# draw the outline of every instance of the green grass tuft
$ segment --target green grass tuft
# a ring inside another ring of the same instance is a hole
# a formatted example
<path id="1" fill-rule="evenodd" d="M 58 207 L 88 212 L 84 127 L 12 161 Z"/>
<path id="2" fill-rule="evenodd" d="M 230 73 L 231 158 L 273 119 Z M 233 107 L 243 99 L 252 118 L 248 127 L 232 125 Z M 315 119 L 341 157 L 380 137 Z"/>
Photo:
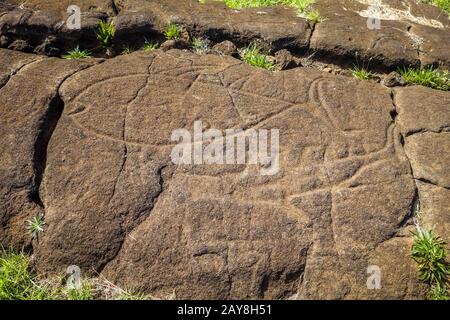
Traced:
<path id="1" fill-rule="evenodd" d="M 32 294 L 33 288 L 33 280 L 29 272 L 29 258 L 23 253 L 16 254 L 9 250 L 3 250 L 0 254 L 0 300 L 14 300 L 16 299 L 25 300 Z"/>
<path id="2" fill-rule="evenodd" d="M 372 73 L 364 68 L 360 68 L 355 66 L 351 69 L 350 69 L 352 76 L 361 80 L 367 80 L 371 78 L 372 77 Z"/>
<path id="3" fill-rule="evenodd" d="M 115 34 L 115 27 L 113 23 L 111 22 L 106 22 L 102 20 L 101 20 L 98 27 L 97 34 L 97 39 L 99 40 L 101 48 L 111 48 L 113 45 Z"/>
<path id="4" fill-rule="evenodd" d="M 304 12 L 311 5 L 316 1 L 314 0 L 222 0 L 228 7 L 235 9 L 247 8 L 256 7 L 267 7 L 271 6 L 282 5 L 291 6 L 297 9 L 301 12 Z M 421 2 L 429 4 L 434 5 L 445 11 L 450 14 L 450 0 L 421 0 Z M 202 0 L 201 3 L 206 2 Z"/>
<path id="5" fill-rule="evenodd" d="M 298 10 L 303 11 L 308 7 L 316 1 L 314 0 L 224 0 L 225 4 L 229 7 L 235 9 L 247 8 L 264 7 L 274 6 L 281 5 L 291 6 L 298 9 Z"/>
<path id="6" fill-rule="evenodd" d="M 54 299 L 54 295 L 48 287 L 44 285 L 38 285 L 36 279 L 30 271 L 30 263 L 29 258 L 24 252 L 17 253 L 10 250 L 1 249 L 0 254 L 0 300 L 41 300 Z"/>
<path id="7" fill-rule="evenodd" d="M 269 70 L 271 70 L 274 68 L 274 64 L 270 61 L 268 60 L 267 56 L 259 45 L 255 43 L 254 43 L 242 50 L 241 55 L 242 59 L 249 65 Z"/>
<path id="8" fill-rule="evenodd" d="M 191 46 L 194 52 L 198 54 L 203 54 L 208 52 L 209 50 L 209 45 L 207 41 L 203 39 L 199 38 L 193 38 L 191 42 Z"/>
<path id="9" fill-rule="evenodd" d="M 412 248 L 412 257 L 418 264 L 420 279 L 434 286 L 437 286 L 445 288 L 447 283 L 447 278 L 450 273 L 450 269 L 449 265 L 446 261 L 446 253 L 445 242 L 439 237 L 434 235 L 432 231 L 424 230 L 419 230 L 415 235 L 415 241 Z"/>
<path id="10" fill-rule="evenodd" d="M 307 20 L 312 22 L 317 23 L 322 22 L 326 20 L 326 18 L 322 16 L 321 15 L 318 10 L 309 10 L 305 11 L 305 16 Z"/>
<path id="11" fill-rule="evenodd" d="M 44 228 L 45 224 L 43 217 L 40 215 L 36 215 L 33 219 L 29 220 L 26 221 L 26 227 L 33 239 L 37 239 L 37 238 L 41 232 L 44 232 Z"/>
<path id="12" fill-rule="evenodd" d="M 315 23 L 322 22 L 326 20 L 326 18 L 322 17 L 317 10 L 311 9 L 311 5 L 316 1 L 314 0 L 223 0 L 226 5 L 231 8 L 236 9 L 246 8 L 267 7 L 280 5 L 289 6 L 294 8 L 298 10 L 300 16 L 310 21 Z"/>
<path id="13" fill-rule="evenodd" d="M 81 279 L 81 288 L 71 289 L 64 286 L 63 276 L 45 280 L 39 280 L 37 276 L 31 271 L 29 256 L 23 252 L 16 252 L 10 249 L 0 249 L 0 300 L 88 300 L 101 299 L 124 300 L 152 300 L 151 296 L 140 294 L 136 294 L 131 291 L 120 289 L 105 279 Z M 113 292 L 112 296 L 109 291 Z"/>
<path id="14" fill-rule="evenodd" d="M 66 293 L 66 296 L 67 300 L 94 300 L 94 291 L 93 287 L 91 283 L 87 281 L 82 281 L 81 286 L 81 288 L 73 289 L 68 289 Z"/>
<path id="15" fill-rule="evenodd" d="M 167 27 L 165 32 L 164 33 L 165 36 L 167 40 L 176 40 L 181 38 L 181 31 L 177 25 L 173 23 L 170 23 Z"/>
<path id="16" fill-rule="evenodd" d="M 285 5 L 291 6 L 297 9 L 301 12 L 307 11 L 308 8 L 314 3 L 315 3 L 315 0 L 285 0 L 281 3 Z"/>
<path id="17" fill-rule="evenodd" d="M 91 58 L 92 56 L 88 50 L 81 50 L 78 45 L 76 48 L 67 52 L 67 54 L 63 55 L 62 58 L 67 59 L 78 59 Z"/>
<path id="18" fill-rule="evenodd" d="M 225 4 L 229 7 L 235 9 L 247 8 L 258 7 L 265 7 L 278 5 L 282 2 L 278 0 L 224 0 Z"/>
<path id="19" fill-rule="evenodd" d="M 450 300 L 450 296 L 447 288 L 437 285 L 436 286 L 432 286 L 428 298 L 430 300 Z"/>
<path id="20" fill-rule="evenodd" d="M 421 0 L 421 2 L 439 7 L 441 10 L 446 11 L 449 15 L 450 13 L 450 0 Z"/>
<path id="21" fill-rule="evenodd" d="M 142 50 L 149 52 L 153 51 L 157 49 L 158 49 L 159 45 L 158 43 L 146 40 L 142 48 Z"/>
<path id="22" fill-rule="evenodd" d="M 131 46 L 128 46 L 124 47 L 124 48 L 121 53 L 123 55 L 125 55 L 133 53 L 135 51 L 133 47 Z"/>
<path id="23" fill-rule="evenodd" d="M 402 76 L 406 83 L 411 84 L 415 84 L 430 87 L 435 89 L 442 90 L 446 91 L 450 89 L 450 73 L 447 71 L 439 71 L 431 67 L 426 69 L 422 69 L 402 68 L 397 71 Z"/>

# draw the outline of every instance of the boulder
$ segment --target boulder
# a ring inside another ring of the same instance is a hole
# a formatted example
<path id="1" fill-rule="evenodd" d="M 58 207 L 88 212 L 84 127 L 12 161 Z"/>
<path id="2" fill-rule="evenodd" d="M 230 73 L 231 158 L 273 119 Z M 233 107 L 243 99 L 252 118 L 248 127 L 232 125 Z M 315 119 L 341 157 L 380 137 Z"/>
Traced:
<path id="1" fill-rule="evenodd" d="M 79 70 L 88 66 L 87 62 L 69 62 L 59 59 L 49 59 L 7 50 L 0 50 L 0 57 L 0 85 L 0 104 L 2 108 L 0 120 L 1 147 L 0 164 L 0 244 L 4 247 L 13 246 L 18 248 L 29 247 L 32 240 L 26 228 L 26 221 L 44 213 L 44 208 L 39 195 L 39 188 L 45 168 L 47 144 L 61 114 L 63 105 L 58 93 L 59 86 L 65 78 Z"/>
<path id="2" fill-rule="evenodd" d="M 238 50 L 235 44 L 230 41 L 226 40 L 219 43 L 215 44 L 212 48 L 213 51 L 217 53 L 222 55 L 237 56 L 238 54 Z"/>
<path id="3" fill-rule="evenodd" d="M 276 73 L 251 67 L 229 56 L 199 55 L 177 49 L 150 53 L 139 52 L 114 58 L 77 72 L 78 65 L 71 62 L 44 58 L 25 67 L 31 78 L 41 74 L 60 89 L 46 85 L 44 80 L 31 81 L 32 88 L 60 94 L 59 109 L 64 108 L 53 132 L 51 122 L 37 121 L 52 133 L 48 148 L 40 148 L 40 157 L 33 156 L 36 145 L 32 131 L 20 132 L 32 140 L 21 152 L 31 155 L 23 161 L 31 166 L 45 156 L 28 174 L 12 170 L 24 167 L 16 162 L 8 162 L 10 175 L 29 179 L 21 199 L 7 185 L 3 190 L 6 207 L 30 205 L 45 215 L 46 228 L 33 245 L 37 270 L 43 275 L 63 272 L 69 265 L 79 265 L 85 274 L 100 274 L 121 286 L 163 296 L 175 292 L 178 298 L 313 298 L 330 299 L 353 298 L 415 298 L 424 296 L 424 289 L 415 276 L 415 265 L 408 254 L 412 239 L 408 230 L 416 197 L 416 188 L 407 156 L 401 148 L 393 116 L 395 112 L 390 90 L 378 84 L 301 68 Z M 177 165 L 171 158 L 173 147 L 172 134 L 175 129 L 193 130 L 195 121 L 200 121 L 206 127 L 224 131 L 229 128 L 278 129 L 280 145 L 279 171 L 272 175 L 261 175 L 262 164 L 194 164 Z M 366 289 L 367 267 L 375 261 L 386 275 L 387 287 L 375 291 Z M 19 87 L 14 77 L 0 91 L 3 97 L 15 96 L 11 90 Z M 24 221 L 18 212 L 33 215 L 33 210 L 8 211 L 8 220 Z M 61 67 L 75 73 L 61 81 Z M 25 231 L 17 227 L 9 238 L 16 239 Z M 52 105 L 49 99 L 37 103 L 44 110 Z M 11 146 L 24 139 L 11 134 Z M 7 125 L 5 136 L 16 129 Z M 16 153 L 15 149 L 5 153 L 10 156 Z"/>
<path id="4" fill-rule="evenodd" d="M 33 47 L 28 44 L 25 40 L 16 40 L 8 46 L 8 49 L 13 50 L 29 53 L 33 52 Z"/>
<path id="5" fill-rule="evenodd" d="M 281 50 L 276 52 L 275 55 L 275 66 L 280 70 L 284 70 L 293 68 L 297 67 L 301 64 L 299 60 L 294 57 L 288 50 L 284 49 Z"/>
<path id="6" fill-rule="evenodd" d="M 401 76 L 401 75 L 394 71 L 384 76 L 381 81 L 382 84 L 388 87 L 402 86 L 406 84 L 404 80 Z"/>

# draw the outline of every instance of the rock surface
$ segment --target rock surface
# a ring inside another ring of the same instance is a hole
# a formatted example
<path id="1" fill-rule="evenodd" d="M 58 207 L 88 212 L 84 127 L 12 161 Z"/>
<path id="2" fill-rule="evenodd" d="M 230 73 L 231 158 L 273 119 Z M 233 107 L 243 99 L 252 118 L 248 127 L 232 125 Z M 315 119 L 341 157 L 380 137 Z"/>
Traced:
<path id="1" fill-rule="evenodd" d="M 61 274 L 70 265 L 79 265 L 85 275 L 101 275 L 120 286 L 163 297 L 174 294 L 181 299 L 423 299 L 429 289 L 418 280 L 417 267 L 410 256 L 416 206 L 420 203 L 420 224 L 450 241 L 450 93 L 417 86 L 397 87 L 395 72 L 384 85 L 301 66 L 289 50 L 311 50 L 322 56 L 343 59 L 353 55 L 391 69 L 403 64 L 448 66 L 448 22 L 436 8 L 407 1 L 382 0 L 382 29 L 378 32 L 367 29 L 367 7 L 381 1 L 318 0 L 314 7 L 328 19 L 318 24 L 309 23 L 290 8 L 279 7 L 233 10 L 216 1 L 202 5 L 195 1 L 155 0 L 79 1 L 83 12 L 82 29 L 68 31 L 63 24 L 67 2 L 30 0 L 24 8 L 18 1 L 0 1 L 0 37 L 4 46 L 28 44 L 27 49 L 43 56 L 0 48 L 0 211 L 0 245 L 32 250 L 36 269 L 43 275 Z M 176 143 L 172 139 L 173 130 L 187 129 L 192 135 L 195 121 L 202 121 L 203 129 L 279 130 L 279 171 L 273 175 L 260 175 L 266 165 L 244 164 L 174 164 L 170 156 Z M 98 18 L 113 20 L 117 28 L 116 47 L 147 35 L 160 36 L 168 21 L 176 22 L 194 36 L 205 36 L 217 44 L 215 54 L 197 54 L 181 49 L 174 41 L 153 52 L 141 51 L 108 59 L 65 60 L 47 57 L 57 50 L 93 45 Z M 252 67 L 224 52 L 255 40 L 268 43 L 281 69 L 295 68 L 272 72 Z M 39 214 L 45 218 L 45 230 L 34 241 L 26 230 L 26 221 Z M 368 266 L 378 266 L 381 271 L 381 289 L 367 288 Z"/>
<path id="2" fill-rule="evenodd" d="M 449 94 L 416 86 L 392 90 L 378 84 L 329 74 L 306 68 L 272 72 L 255 69 L 229 56 L 201 55 L 175 50 L 139 53 L 113 58 L 102 63 L 67 61 L 3 50 L 0 68 L 1 81 L 2 125 L 1 192 L 2 246 L 31 244 L 23 222 L 36 214 L 44 214 L 46 230 L 33 245 L 38 270 L 44 274 L 60 273 L 69 265 L 78 264 L 85 273 L 98 272 L 120 285 L 159 295 L 175 293 L 178 298 L 310 298 L 332 299 L 373 298 L 422 298 L 426 289 L 417 280 L 415 263 L 409 257 L 411 239 L 411 218 L 418 196 L 423 208 L 424 223 L 434 226 L 441 236 L 448 236 L 449 214 L 448 208 L 449 168 L 448 146 Z M 171 132 L 179 127 L 193 131 L 193 122 L 200 119 L 209 128 L 280 129 L 280 171 L 274 176 L 261 176 L 256 165 L 174 165 L 169 157 L 172 149 Z M 367 290 L 367 266 L 377 264 L 383 272 L 383 285 L 381 290 Z"/>
<path id="3" fill-rule="evenodd" d="M 281 50 L 276 52 L 275 55 L 275 65 L 278 69 L 279 70 L 285 70 L 297 67 L 301 65 L 301 62 L 296 59 L 288 50 L 284 49 Z"/>
<path id="4" fill-rule="evenodd" d="M 395 99 L 399 111 L 398 120 L 399 128 L 404 138 L 404 146 L 406 154 L 410 161 L 414 177 L 416 181 L 421 205 L 422 216 L 425 224 L 436 231 L 450 244 L 450 234 L 449 230 L 450 222 L 450 102 L 450 92 L 441 92 L 421 87 L 409 87 L 395 90 Z"/>
<path id="5" fill-rule="evenodd" d="M 212 51 L 218 53 L 218 54 L 234 56 L 238 56 L 238 49 L 235 44 L 228 40 L 225 40 L 213 46 Z"/>
<path id="6" fill-rule="evenodd" d="M 72 49 L 78 45 L 84 48 L 95 48 L 97 44 L 95 32 L 99 19 L 108 19 L 114 22 L 116 29 L 116 46 L 120 48 L 141 45 L 145 38 L 161 37 L 168 23 L 172 22 L 181 26 L 194 36 L 199 36 L 217 42 L 229 39 L 241 47 L 255 40 L 262 41 L 269 45 L 273 52 L 283 49 L 315 53 L 317 58 L 335 62 L 346 60 L 370 63 L 371 68 L 392 69 L 404 65 L 422 66 L 439 65 L 445 68 L 450 68 L 449 54 L 450 48 L 450 22 L 446 13 L 432 6 L 418 3 L 414 0 L 317 0 L 312 7 L 326 19 L 319 23 L 308 22 L 292 8 L 278 6 L 263 8 L 229 9 L 221 1 L 207 1 L 204 5 L 195 0 L 115 0 L 77 1 L 82 13 L 80 30 L 68 30 L 66 22 L 69 15 L 66 11 L 71 1 L 47 0 L 28 0 L 24 6 L 20 0 L 1 0 L 0 5 L 0 36 L 6 36 L 14 40 L 25 40 L 34 47 L 41 45 L 49 35 L 57 38 L 55 45 L 63 52 Z M 370 22 L 375 18 L 380 19 L 380 28 L 374 29 Z"/>
<path id="7" fill-rule="evenodd" d="M 406 83 L 399 73 L 398 73 L 394 71 L 384 76 L 380 83 L 388 87 L 402 86 L 406 84 Z"/>
<path id="8" fill-rule="evenodd" d="M 46 160 L 46 147 L 51 134 L 62 111 L 62 102 L 59 97 L 58 90 L 60 84 L 65 78 L 90 64 L 86 62 L 80 63 L 72 63 L 59 59 L 49 59 L 2 49 L 0 53 L 0 103 L 1 107 L 0 132 L 2 138 L 0 143 L 2 152 L 0 156 L 0 238 L 2 244 L 13 244 L 17 246 L 29 246 L 30 238 L 24 230 L 26 220 L 44 212 L 38 189 L 41 182 Z"/>
<path id="9" fill-rule="evenodd" d="M 425 66 L 432 64 L 441 64 L 448 68 L 450 66 L 448 53 L 450 49 L 450 23 L 447 14 L 434 7 L 417 3 L 413 0 L 402 1 L 392 0 L 361 0 L 357 1 L 349 0 L 319 0 L 313 5 L 327 20 L 316 24 L 310 43 L 310 48 L 323 54 L 345 56 L 356 56 L 361 60 L 370 60 L 373 65 L 381 64 L 386 66 L 407 65 Z M 371 18 L 379 18 L 379 28 L 368 28 L 371 24 Z"/>

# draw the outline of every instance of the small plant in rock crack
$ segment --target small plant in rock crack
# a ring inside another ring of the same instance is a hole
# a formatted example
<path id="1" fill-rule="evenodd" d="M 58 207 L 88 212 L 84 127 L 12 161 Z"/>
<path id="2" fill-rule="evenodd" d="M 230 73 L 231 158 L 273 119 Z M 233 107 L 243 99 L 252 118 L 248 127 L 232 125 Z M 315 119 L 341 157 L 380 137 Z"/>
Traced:
<path id="1" fill-rule="evenodd" d="M 406 83 L 410 84 L 414 84 L 421 85 L 444 91 L 450 90 L 450 74 L 448 70 L 442 71 L 437 70 L 432 67 L 424 69 L 402 68 L 398 69 L 398 73 L 402 76 Z"/>
<path id="2" fill-rule="evenodd" d="M 421 280 L 427 282 L 433 286 L 437 286 L 441 288 L 446 288 L 448 275 L 450 275 L 450 267 L 446 260 L 446 242 L 439 237 L 434 235 L 432 231 L 424 230 L 419 228 L 415 236 L 415 241 L 412 248 L 412 257 L 418 264 L 419 271 Z"/>
<path id="3" fill-rule="evenodd" d="M 191 46 L 194 52 L 198 54 L 203 54 L 208 52 L 209 50 L 209 44 L 207 40 L 200 38 L 193 38 L 191 42 Z"/>
<path id="4" fill-rule="evenodd" d="M 372 77 L 372 73 L 364 68 L 365 67 L 359 68 L 361 67 L 354 66 L 354 67 L 350 69 L 352 76 L 361 80 L 367 80 L 371 78 Z"/>
<path id="5" fill-rule="evenodd" d="M 167 40 L 175 40 L 180 39 L 182 34 L 181 31 L 177 25 L 173 23 L 169 23 L 164 34 Z"/>
<path id="6" fill-rule="evenodd" d="M 45 223 L 42 215 L 37 215 L 32 218 L 34 219 L 28 220 L 26 222 L 26 227 L 33 239 L 37 239 L 37 238 L 41 232 L 44 232 L 44 229 Z"/>
<path id="7" fill-rule="evenodd" d="M 131 46 L 127 46 L 122 50 L 122 54 L 125 55 L 133 53 L 135 51 L 133 47 Z"/>
<path id="8" fill-rule="evenodd" d="M 313 10 L 306 10 L 305 16 L 308 21 L 316 23 L 322 22 L 327 20 L 326 18 L 322 16 L 318 10 L 311 9 Z"/>
<path id="9" fill-rule="evenodd" d="M 249 65 L 269 70 L 273 70 L 274 66 L 273 62 L 270 61 L 262 48 L 256 43 L 252 43 L 241 51 L 241 56 L 244 62 L 245 61 Z"/>
<path id="10" fill-rule="evenodd" d="M 159 45 L 158 43 L 146 40 L 145 41 L 145 42 L 143 46 L 142 45 L 142 50 L 149 52 L 153 51 L 157 49 L 158 49 Z"/>
<path id="11" fill-rule="evenodd" d="M 67 59 L 76 59 L 91 58 L 92 56 L 88 50 L 81 50 L 78 45 L 76 48 L 67 52 L 67 54 L 63 55 L 62 58 Z"/>
<path id="12" fill-rule="evenodd" d="M 101 20 L 98 27 L 97 34 L 97 38 L 100 42 L 100 46 L 105 49 L 107 48 L 111 48 L 113 45 L 115 34 L 115 27 L 113 23 L 112 22 L 108 22 Z"/>

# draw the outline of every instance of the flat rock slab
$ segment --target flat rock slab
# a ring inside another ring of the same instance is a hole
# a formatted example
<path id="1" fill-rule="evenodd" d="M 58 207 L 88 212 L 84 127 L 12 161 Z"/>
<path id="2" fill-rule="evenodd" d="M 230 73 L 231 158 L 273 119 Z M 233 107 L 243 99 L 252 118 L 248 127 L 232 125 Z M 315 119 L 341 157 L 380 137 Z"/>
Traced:
<path id="1" fill-rule="evenodd" d="M 146 39 L 160 38 L 169 22 L 177 23 L 193 35 L 206 37 L 215 42 L 230 40 L 244 46 L 255 40 L 263 41 L 274 51 L 286 48 L 300 52 L 315 53 L 315 57 L 332 62 L 347 60 L 369 63 L 371 68 L 385 68 L 392 69 L 404 65 L 421 66 L 438 65 L 446 68 L 450 68 L 450 25 L 448 15 L 439 9 L 430 5 L 420 4 L 413 0 L 402 1 L 394 0 L 317 0 L 311 8 L 319 11 L 325 20 L 319 23 L 309 22 L 293 8 L 278 6 L 259 8 L 229 9 L 221 1 L 207 1 L 204 5 L 195 0 L 113 0 L 80 1 L 78 5 L 82 11 L 82 26 L 80 30 L 67 30 L 65 22 L 68 16 L 66 11 L 69 1 L 57 1 L 31 0 L 23 7 L 16 7 L 22 2 L 14 0 L 0 2 L 0 34 L 11 40 L 22 39 L 28 41 L 34 47 L 39 46 L 48 37 L 55 37 L 54 44 L 62 51 L 66 51 L 78 45 L 88 48 L 97 47 L 95 29 L 100 18 L 114 20 L 117 30 L 116 44 L 119 48 L 129 45 L 137 47 Z M 379 19 L 380 23 L 379 28 L 373 29 L 368 22 L 373 18 Z"/>
<path id="2" fill-rule="evenodd" d="M 340 55 L 355 56 L 362 61 L 371 61 L 372 67 L 380 64 L 391 67 L 406 64 L 410 65 L 423 66 L 434 64 L 440 64 L 449 69 L 450 64 L 450 31 L 450 21 L 447 14 L 435 7 L 418 3 L 413 0 L 402 1 L 392 0 L 336 0 L 318 0 L 313 6 L 326 20 L 316 24 L 310 43 L 310 49 L 321 53 L 335 56 Z M 379 24 L 377 28 L 373 28 L 373 19 L 379 19 Z"/>
<path id="3" fill-rule="evenodd" d="M 62 103 L 58 95 L 58 87 L 63 80 L 75 72 L 90 65 L 89 62 L 70 63 L 60 59 L 52 59 L 5 50 L 0 50 L 0 104 L 1 108 L 0 127 L 0 133 L 2 137 L 0 144 L 2 152 L 0 156 L 0 237 L 2 245 L 28 246 L 31 240 L 25 231 L 25 220 L 44 213 L 38 191 L 45 165 L 46 151 L 47 144 L 51 134 L 62 111 Z"/>
<path id="4" fill-rule="evenodd" d="M 170 21 L 184 27 L 195 34 L 202 35 L 219 42 L 226 39 L 234 41 L 240 44 L 245 44 L 256 39 L 263 40 L 276 50 L 287 47 L 301 49 L 307 47 L 311 32 L 311 28 L 307 21 L 299 17 L 294 9 L 281 6 L 260 8 L 249 8 L 238 10 L 230 9 L 220 2 L 212 1 L 202 4 L 194 0 L 162 0 L 152 1 L 133 0 L 129 1 L 119 1 L 118 6 L 120 13 L 117 18 L 118 22 L 136 14 L 136 12 L 154 12 L 158 26 L 162 31 Z"/>
<path id="5" fill-rule="evenodd" d="M 409 158 L 418 189 L 421 207 L 422 216 L 425 225 L 437 231 L 446 241 L 450 243 L 450 234 L 448 230 L 450 223 L 450 103 L 450 94 L 422 87 L 410 87 L 395 90 L 395 100 L 399 111 L 398 120 L 399 128 L 404 137 L 404 147 L 407 157 Z"/>
<path id="6" fill-rule="evenodd" d="M 2 244 L 25 242 L 24 218 L 39 212 L 44 213 L 45 231 L 33 245 L 38 270 L 44 274 L 62 273 L 70 265 L 79 265 L 85 273 L 98 272 L 119 285 L 162 296 L 175 293 L 178 298 L 421 298 L 425 291 L 416 276 L 416 267 L 409 255 L 411 243 L 411 216 L 418 195 L 431 194 L 440 201 L 426 202 L 426 214 L 431 222 L 448 221 L 448 211 L 440 211 L 446 204 L 445 166 L 435 166 L 431 151 L 425 158 L 415 151 L 421 145 L 404 138 L 407 119 L 414 113 L 398 91 L 392 100 L 391 90 L 374 83 L 323 73 L 305 67 L 281 72 L 270 72 L 253 68 L 233 58 L 171 50 L 167 52 L 136 53 L 111 59 L 99 64 L 88 61 L 84 63 L 45 58 L 30 63 L 31 56 L 3 50 L 0 74 L 5 74 L 25 64 L 0 90 L 0 97 L 7 108 L 2 127 L 6 151 L 2 156 L 2 221 L 20 221 L 15 228 L 1 234 Z M 195 120 L 201 120 L 204 128 L 280 129 L 280 170 L 276 175 L 262 176 L 260 165 L 175 165 L 169 156 L 175 143 L 171 139 L 173 130 L 184 128 L 192 132 Z M 382 290 L 369 290 L 366 286 L 368 265 L 379 265 L 383 275 Z M 424 144 L 433 146 L 446 140 L 446 135 L 435 133 Z M 405 97 L 422 94 L 419 88 L 405 88 Z M 52 97 L 60 97 L 59 110 L 53 110 Z M 16 101 L 19 91 L 27 84 L 31 87 Z M 440 234 L 448 234 L 447 222 L 439 230 Z M 433 123 L 432 128 L 443 127 L 434 120 L 423 119 Z M 45 143 L 52 132 L 47 148 L 35 148 Z M 416 179 L 425 186 L 417 188 Z M 430 173 L 424 168 L 436 168 Z"/>

